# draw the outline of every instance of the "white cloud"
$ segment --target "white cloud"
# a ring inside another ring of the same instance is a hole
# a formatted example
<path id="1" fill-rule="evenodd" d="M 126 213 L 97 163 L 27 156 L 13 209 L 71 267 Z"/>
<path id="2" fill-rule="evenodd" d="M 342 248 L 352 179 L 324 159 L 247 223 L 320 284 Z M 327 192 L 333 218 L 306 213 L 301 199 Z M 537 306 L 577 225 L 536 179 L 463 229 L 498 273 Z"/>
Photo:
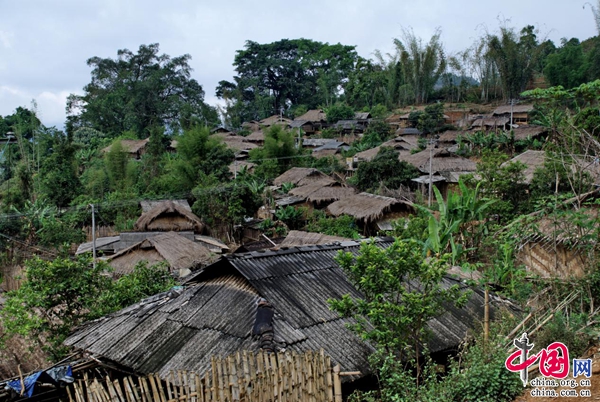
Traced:
<path id="1" fill-rule="evenodd" d="M 37 105 L 37 110 L 38 116 L 44 125 L 49 126 L 56 126 L 62 130 L 65 120 L 65 114 L 66 100 L 71 91 L 60 91 L 56 92 L 44 91 L 38 93 L 25 90 L 18 88 L 6 86 L 0 86 L 0 115 L 8 115 L 13 113 L 19 106 L 28 108 L 32 108 L 33 100 Z"/>

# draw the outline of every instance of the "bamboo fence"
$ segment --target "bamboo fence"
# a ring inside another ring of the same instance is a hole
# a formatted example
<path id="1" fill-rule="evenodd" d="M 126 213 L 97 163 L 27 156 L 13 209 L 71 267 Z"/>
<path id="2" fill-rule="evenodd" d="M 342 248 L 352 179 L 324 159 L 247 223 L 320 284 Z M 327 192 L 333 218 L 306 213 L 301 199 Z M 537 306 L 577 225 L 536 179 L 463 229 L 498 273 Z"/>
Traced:
<path id="1" fill-rule="evenodd" d="M 166 379 L 162 379 L 156 374 L 151 374 L 144 377 L 130 376 L 112 380 L 108 376 L 104 379 L 90 378 L 84 373 L 84 378 L 70 385 L 67 389 L 69 402 L 103 402 L 107 401 L 128 402 L 174 402 L 178 401 L 203 402 L 341 402 L 340 366 L 332 368 L 330 358 L 322 352 L 287 353 L 268 353 L 263 351 L 256 353 L 242 351 L 224 358 L 212 357 L 211 368 L 203 375 L 197 373 L 184 371 L 171 371 Z"/>

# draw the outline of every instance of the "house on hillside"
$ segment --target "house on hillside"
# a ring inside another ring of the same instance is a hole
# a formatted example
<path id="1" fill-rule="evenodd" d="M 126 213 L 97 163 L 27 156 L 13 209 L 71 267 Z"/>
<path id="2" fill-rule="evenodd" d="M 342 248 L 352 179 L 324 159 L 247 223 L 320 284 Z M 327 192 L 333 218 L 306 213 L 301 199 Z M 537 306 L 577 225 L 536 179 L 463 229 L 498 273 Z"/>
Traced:
<path id="1" fill-rule="evenodd" d="M 355 156 L 356 161 L 371 161 L 378 153 L 382 147 L 391 147 L 399 153 L 399 156 L 405 156 L 410 155 L 413 150 L 419 148 L 419 136 L 408 135 L 406 136 L 397 137 L 387 141 L 376 147 L 364 151 L 358 152 Z"/>
<path id="2" fill-rule="evenodd" d="M 498 117 L 482 116 L 472 121 L 469 128 L 472 131 L 506 131 L 509 127 L 509 117 Z"/>
<path id="3" fill-rule="evenodd" d="M 149 139 L 144 139 L 142 140 L 122 140 L 120 141 L 123 151 L 127 153 L 129 157 L 136 160 L 140 160 L 142 156 L 146 153 L 148 142 L 149 144 Z M 102 149 L 102 153 L 106 153 L 110 151 L 112 147 L 112 145 Z"/>
<path id="4" fill-rule="evenodd" d="M 178 277 L 182 278 L 188 275 L 194 270 L 206 265 L 212 261 L 212 255 L 208 248 L 197 242 L 188 239 L 175 232 L 167 232 L 158 234 L 147 238 L 109 257 L 107 261 L 114 269 L 114 275 L 119 276 L 131 273 L 137 264 L 144 261 L 150 265 L 162 262 L 166 262 L 171 272 Z"/>
<path id="5" fill-rule="evenodd" d="M 507 105 L 501 106 L 497 108 L 493 111 L 492 116 L 497 117 L 503 117 L 509 120 L 509 124 L 523 125 L 527 125 L 530 119 L 529 118 L 530 114 L 534 109 L 534 104 L 527 104 L 525 105 Z M 510 121 L 511 115 L 512 113 L 512 121 Z"/>
<path id="6" fill-rule="evenodd" d="M 526 224 L 521 230 L 522 238 L 516 255 L 517 261 L 525 266 L 527 270 L 544 278 L 554 278 L 571 280 L 584 277 L 589 272 L 590 266 L 589 261 L 591 253 L 596 253 L 598 249 L 598 242 L 595 225 L 590 223 L 597 222 L 600 217 L 600 209 L 594 204 L 586 205 L 585 203 L 598 198 L 598 189 L 563 202 L 559 209 L 565 210 L 570 209 L 574 213 L 571 218 L 563 211 L 545 216 Z M 535 212 L 531 216 L 540 215 Z"/>
<path id="7" fill-rule="evenodd" d="M 97 363 L 135 374 L 155 373 L 164 380 L 172 371 L 193 371 L 203 375 L 210 370 L 212 356 L 226 356 L 238 351 L 254 352 L 260 350 L 301 352 L 319 349 L 344 371 L 357 374 L 342 377 L 345 384 L 373 373 L 367 359 L 375 349 L 347 328 L 354 321 L 343 318 L 329 308 L 328 300 L 348 295 L 354 298 L 362 298 L 334 259 L 340 251 L 357 252 L 360 246 L 359 242 L 344 242 L 333 245 L 311 246 L 222 256 L 217 262 L 190 276 L 182 288 L 156 295 L 108 316 L 84 324 L 66 339 L 65 345 L 86 353 Z M 470 331 L 478 325 L 484 315 L 484 294 L 480 288 L 470 289 L 461 280 L 445 277 L 444 286 L 457 286 L 463 290 L 471 289 L 467 304 L 461 308 L 449 308 L 428 323 L 432 335 L 428 343 L 428 351 L 433 354 L 443 354 L 457 349 Z M 492 295 L 490 301 L 492 318 L 502 306 L 502 300 Z M 390 247 L 392 239 L 377 239 L 378 247 Z"/>
<path id="8" fill-rule="evenodd" d="M 283 117 L 279 115 L 273 115 L 267 118 L 266 118 L 259 121 L 261 127 L 270 127 L 274 125 L 280 125 L 285 128 L 289 127 L 292 121 L 290 119 Z"/>
<path id="9" fill-rule="evenodd" d="M 294 122 L 303 122 L 301 127 L 307 135 L 318 131 L 327 126 L 327 119 L 326 115 L 322 109 L 314 109 L 308 111 L 304 114 L 294 119 Z M 293 128 L 298 128 L 298 123 L 292 123 L 291 126 Z M 307 121 L 312 126 L 305 125 Z M 307 131 L 307 129 L 312 131 Z"/>
<path id="10" fill-rule="evenodd" d="M 528 150 L 503 163 L 502 166 L 506 166 L 508 163 L 515 162 L 520 162 L 526 165 L 526 169 L 524 171 L 524 182 L 529 185 L 532 181 L 536 170 L 543 168 L 546 160 L 546 155 L 544 151 Z M 599 185 L 600 183 L 600 162 L 594 157 L 590 156 L 588 157 L 576 157 L 573 162 L 566 161 L 563 163 L 570 163 L 570 168 L 573 173 L 585 174 L 588 175 L 594 184 Z"/>
<path id="11" fill-rule="evenodd" d="M 352 241 L 352 239 L 336 236 L 332 236 L 319 233 L 308 232 L 296 230 L 291 230 L 284 239 L 278 246 L 279 249 L 312 245 L 324 245 Z"/>
<path id="12" fill-rule="evenodd" d="M 336 181 L 327 175 L 316 169 L 312 168 L 305 168 L 295 167 L 288 170 L 273 180 L 273 184 L 276 186 L 280 186 L 284 183 L 292 183 L 297 187 L 316 182 L 333 183 Z"/>
<path id="13" fill-rule="evenodd" d="M 450 152 L 447 148 L 429 148 L 417 153 L 405 156 L 401 155 L 399 159 L 408 163 L 416 167 L 424 175 L 412 180 L 420 185 L 420 190 L 424 195 L 428 193 L 429 183 L 430 182 L 437 187 L 444 198 L 446 197 L 449 190 L 456 186 L 461 175 L 475 172 L 477 167 L 475 162 Z"/>
<path id="14" fill-rule="evenodd" d="M 244 137 L 243 141 L 253 143 L 259 146 L 260 146 L 264 145 L 265 137 L 263 130 L 253 131 L 250 135 Z"/>
<path id="15" fill-rule="evenodd" d="M 352 187 L 347 187 L 335 182 L 321 181 L 315 181 L 315 182 L 297 187 L 296 187 L 289 191 L 289 194 L 296 197 L 300 197 L 310 204 L 314 208 L 321 208 L 332 202 L 342 199 L 355 194 L 356 190 Z"/>
<path id="16" fill-rule="evenodd" d="M 361 228 L 365 235 L 372 235 L 381 230 L 392 230 L 391 221 L 408 216 L 415 213 L 415 209 L 412 203 L 394 198 L 381 196 L 363 192 L 340 199 L 331 204 L 325 209 L 329 214 L 336 217 L 343 215 L 348 215 L 352 217 Z"/>
<path id="17" fill-rule="evenodd" d="M 188 204 L 187 208 L 171 200 L 167 200 L 160 203 L 140 216 L 134 225 L 134 230 L 147 232 L 152 231 L 191 231 L 199 234 L 203 232 L 205 226 L 201 219 L 192 212 Z"/>
<path id="18" fill-rule="evenodd" d="M 346 134 L 361 133 L 365 130 L 365 126 L 360 124 L 358 120 L 340 120 L 334 124 L 333 124 L 332 128 L 341 134 Z"/>

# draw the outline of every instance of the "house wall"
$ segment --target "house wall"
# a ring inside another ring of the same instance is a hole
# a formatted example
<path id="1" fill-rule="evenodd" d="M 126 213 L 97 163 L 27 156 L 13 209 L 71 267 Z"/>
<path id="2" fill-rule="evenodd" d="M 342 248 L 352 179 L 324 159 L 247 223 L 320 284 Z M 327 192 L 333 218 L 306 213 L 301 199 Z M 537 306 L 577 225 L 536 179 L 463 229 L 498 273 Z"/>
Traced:
<path id="1" fill-rule="evenodd" d="M 585 274 L 585 259 L 583 255 L 574 250 L 568 248 L 558 244 L 555 249 L 551 244 L 530 243 L 523 246 L 517 255 L 518 261 L 526 266 L 528 270 L 545 278 L 582 278 Z"/>

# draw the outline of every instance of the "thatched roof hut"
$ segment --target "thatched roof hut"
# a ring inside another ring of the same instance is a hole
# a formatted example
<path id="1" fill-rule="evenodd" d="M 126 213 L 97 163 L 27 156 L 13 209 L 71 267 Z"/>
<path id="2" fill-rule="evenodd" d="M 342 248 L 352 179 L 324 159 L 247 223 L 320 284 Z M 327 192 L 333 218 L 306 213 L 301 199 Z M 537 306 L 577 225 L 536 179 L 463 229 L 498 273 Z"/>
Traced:
<path id="1" fill-rule="evenodd" d="M 363 192 L 349 197 L 343 198 L 331 204 L 327 208 L 327 212 L 334 216 L 346 215 L 350 215 L 356 220 L 365 223 L 375 222 L 383 218 L 386 213 L 392 212 L 394 206 L 400 207 L 407 210 L 414 211 L 414 208 L 411 203 L 393 198 L 381 196 Z"/>
<path id="2" fill-rule="evenodd" d="M 533 125 L 525 125 L 527 126 L 522 126 L 512 129 L 514 136 L 515 141 L 525 140 L 529 138 L 535 138 L 539 137 L 544 134 L 549 130 L 545 127 Z"/>
<path id="3" fill-rule="evenodd" d="M 314 123 L 317 123 L 326 122 L 327 118 L 326 115 L 322 109 L 314 109 L 308 111 L 304 114 L 294 119 L 296 121 L 306 121 Z"/>
<path id="4" fill-rule="evenodd" d="M 509 163 L 518 161 L 526 165 L 527 167 L 524 172 L 525 179 L 525 183 L 529 184 L 533 179 L 536 170 L 543 167 L 546 160 L 546 155 L 544 151 L 528 150 L 501 165 L 504 166 Z M 570 166 L 572 172 L 584 172 L 590 175 L 593 182 L 597 184 L 600 183 L 600 163 L 592 156 L 586 157 L 573 157 L 574 160 Z M 564 163 L 569 163 L 567 158 Z"/>
<path id="5" fill-rule="evenodd" d="M 289 126 L 292 121 L 292 120 L 289 119 L 284 117 L 280 117 L 280 115 L 273 115 L 269 117 L 259 121 L 260 125 L 262 126 L 269 127 L 273 125 L 278 125 Z"/>
<path id="6" fill-rule="evenodd" d="M 431 168 L 433 173 L 450 172 L 472 172 L 476 170 L 476 163 L 470 160 L 451 153 L 446 148 L 434 148 L 432 152 Z M 407 155 L 400 155 L 399 159 L 408 163 L 414 166 L 422 172 L 429 173 L 430 153 L 430 147 L 424 150 L 415 154 Z"/>
<path id="7" fill-rule="evenodd" d="M 253 132 L 249 135 L 243 138 L 244 142 L 249 142 L 259 144 L 264 144 L 265 139 L 265 135 L 263 131 L 262 130 L 258 130 Z"/>
<path id="8" fill-rule="evenodd" d="M 274 179 L 273 184 L 276 186 L 280 186 L 284 183 L 292 183 L 299 187 L 308 184 L 318 181 L 334 183 L 335 180 L 318 170 L 313 168 L 304 168 L 294 167 L 285 172 L 281 175 Z"/>
<path id="9" fill-rule="evenodd" d="M 180 276 L 185 276 L 199 266 L 209 264 L 212 258 L 209 249 L 200 244 L 187 239 L 174 232 L 167 232 L 146 239 L 109 257 L 107 261 L 114 269 L 115 275 L 119 276 L 133 272 L 135 265 L 141 261 L 145 261 L 149 264 L 154 264 L 165 261 L 167 262 L 172 272 L 177 272 Z"/>
<path id="10" fill-rule="evenodd" d="M 345 187 L 326 181 L 318 181 L 313 183 L 291 189 L 289 194 L 300 197 L 302 197 L 308 201 L 317 204 L 321 204 L 335 201 L 354 195 L 357 191 L 351 187 Z"/>
<path id="11" fill-rule="evenodd" d="M 141 140 L 122 140 L 120 141 L 123 151 L 127 153 L 127 154 L 135 159 L 140 159 L 143 154 L 145 153 L 146 149 L 149 139 L 145 139 Z M 106 153 L 110 151 L 112 147 L 112 145 L 102 149 L 102 153 Z"/>
<path id="12" fill-rule="evenodd" d="M 279 244 L 279 248 L 285 248 L 302 246 L 311 245 L 322 245 L 327 244 L 338 243 L 351 240 L 343 237 L 326 235 L 321 233 L 315 233 L 295 230 L 291 230 L 281 244 Z"/>
<path id="13" fill-rule="evenodd" d="M 199 217 L 194 214 L 189 210 L 169 200 L 159 204 L 149 211 L 142 214 L 135 224 L 134 229 L 138 231 L 185 231 L 190 230 L 200 234 L 203 231 L 205 226 L 202 222 Z"/>
<path id="14" fill-rule="evenodd" d="M 371 161 L 378 153 L 382 147 L 391 147 L 398 151 L 400 156 L 405 156 L 410 155 L 410 152 L 418 147 L 418 136 L 412 136 L 408 136 L 396 137 L 396 138 L 389 140 L 376 147 L 363 151 L 357 153 L 355 157 L 362 161 Z"/>
<path id="15" fill-rule="evenodd" d="M 483 117 L 477 119 L 471 123 L 470 129 L 475 130 L 477 129 L 482 130 L 488 130 L 505 129 L 510 119 L 506 117 Z"/>
<path id="16" fill-rule="evenodd" d="M 534 104 L 527 104 L 525 105 L 506 105 L 500 106 L 494 110 L 492 114 L 495 116 L 510 115 L 512 109 L 513 116 L 515 114 L 528 113 L 534 110 Z"/>

